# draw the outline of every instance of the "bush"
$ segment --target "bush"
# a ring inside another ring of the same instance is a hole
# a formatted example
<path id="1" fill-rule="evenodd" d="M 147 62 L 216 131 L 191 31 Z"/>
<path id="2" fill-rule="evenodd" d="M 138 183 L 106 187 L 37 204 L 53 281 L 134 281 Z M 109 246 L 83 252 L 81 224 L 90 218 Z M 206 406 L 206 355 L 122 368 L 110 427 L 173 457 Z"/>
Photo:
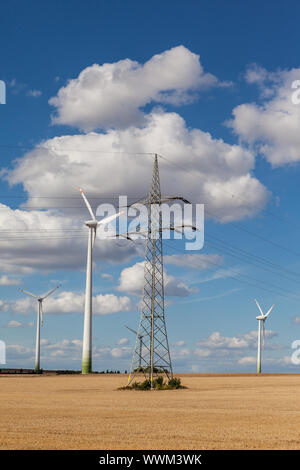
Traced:
<path id="1" fill-rule="evenodd" d="M 158 376 L 156 380 L 154 382 L 154 387 L 155 389 L 159 389 L 159 390 L 163 389 L 164 385 L 164 380 L 163 376 Z"/>
<path id="2" fill-rule="evenodd" d="M 168 388 L 171 389 L 176 389 L 183 388 L 183 386 L 181 384 L 181 380 L 182 379 L 178 378 L 173 377 L 173 378 L 169 380 L 168 384 Z"/>
<path id="3" fill-rule="evenodd" d="M 182 389 L 187 388 L 181 384 L 181 379 L 179 378 L 173 378 L 171 379 L 167 382 L 165 382 L 163 376 L 158 376 L 153 382 L 153 389 L 158 390 Z M 147 379 L 142 382 L 133 382 L 129 385 L 122 387 L 118 388 L 121 390 L 150 390 L 151 388 L 151 381 Z"/>

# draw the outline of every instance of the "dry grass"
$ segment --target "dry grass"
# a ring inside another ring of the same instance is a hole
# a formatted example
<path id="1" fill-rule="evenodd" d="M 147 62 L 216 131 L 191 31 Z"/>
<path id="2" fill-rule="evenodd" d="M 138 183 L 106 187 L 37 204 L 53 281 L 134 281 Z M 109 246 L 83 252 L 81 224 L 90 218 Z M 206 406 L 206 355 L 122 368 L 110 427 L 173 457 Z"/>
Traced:
<path id="1" fill-rule="evenodd" d="M 0 376 L 0 396 L 1 402 L 0 423 L 0 449 L 300 449 L 300 376 L 224 376 L 182 374 L 182 383 L 190 388 L 185 390 L 163 391 L 121 391 L 116 389 L 126 383 L 126 377 L 121 375 L 109 376 L 102 375 L 81 376 Z"/>

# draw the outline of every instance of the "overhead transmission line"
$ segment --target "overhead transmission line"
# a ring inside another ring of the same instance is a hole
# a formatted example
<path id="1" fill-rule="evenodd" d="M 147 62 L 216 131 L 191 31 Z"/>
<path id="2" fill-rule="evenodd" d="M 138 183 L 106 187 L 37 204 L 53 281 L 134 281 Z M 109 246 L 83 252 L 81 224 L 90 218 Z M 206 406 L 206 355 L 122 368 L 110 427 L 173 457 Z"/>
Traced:
<path id="1" fill-rule="evenodd" d="M 233 221 L 229 222 L 233 227 L 258 238 L 276 247 L 295 255 L 300 256 L 300 253 L 283 246 L 244 227 L 239 223 Z M 39 210 L 43 209 L 47 210 L 52 209 L 83 209 L 83 207 L 71 206 L 38 207 L 32 206 L 28 206 L 23 208 L 24 210 L 29 209 Z M 86 150 L 98 153 L 115 154 L 146 155 L 154 155 L 154 152 L 111 152 L 96 150 Z M 246 257 L 258 258 L 250 253 L 232 246 L 230 252 L 228 244 L 226 246 L 227 253 L 231 256 L 245 261 L 245 258 L 240 258 L 232 253 L 232 250 L 243 252 Z M 76 196 L 34 196 L 30 199 L 64 199 L 79 200 L 80 198 Z M 195 173 L 165 157 L 159 154 L 159 157 L 178 168 L 194 176 L 195 176 Z M 57 232 L 80 233 L 82 229 L 40 229 L 40 231 L 52 231 Z M 105 199 L 109 200 L 118 198 L 118 196 L 111 195 L 90 197 L 90 199 L 103 200 Z M 257 206 L 253 206 L 265 213 L 284 221 L 286 223 L 290 223 L 283 218 Z M 63 151 L 73 151 L 73 149 L 56 149 L 52 147 L 43 146 L 35 147 L 48 150 Z M 277 264 L 277 269 L 296 276 L 300 276 L 300 274 L 287 270 Z M 276 268 L 275 264 L 260 257 L 260 262 L 262 262 Z M 265 270 L 270 270 L 255 263 L 246 258 L 246 262 L 247 262 Z M 206 210 L 207 213 L 216 219 L 223 220 L 212 212 Z M 20 198 L 24 198 L 27 196 L 5 196 L 3 197 Z M 217 249 L 225 251 L 224 247 L 215 245 Z M 231 196 L 235 197 L 235 195 L 225 190 L 222 190 Z M 129 196 L 128 199 L 136 199 L 138 196 Z M 85 150 L 79 149 L 74 149 L 74 151 L 82 152 Z M 47 237 L 47 239 L 56 239 L 61 237 Z M 18 146 L 17 148 L 30 148 L 25 146 Z M 28 238 L 22 237 L 18 239 L 30 239 Z M 12 147 L 14 146 L 0 146 L 1 147 Z M 0 241 L 6 238 L 0 237 Z M 213 242 L 206 242 L 209 243 L 213 246 Z M 244 199 L 240 196 L 237 196 L 242 200 Z M 0 230 L 0 234 L 5 232 Z M 210 197 L 209 195 L 205 195 L 206 197 Z M 46 237 L 42 237 L 42 239 L 46 239 Z M 75 237 L 67 237 L 71 239 Z M 275 274 L 279 274 L 272 271 Z"/>
<path id="2" fill-rule="evenodd" d="M 296 294 L 281 287 L 253 277 L 242 274 L 238 271 L 237 271 L 229 267 L 229 271 L 236 273 L 239 277 L 232 276 L 226 272 L 224 277 L 233 279 L 237 281 L 251 286 L 251 287 L 255 287 L 268 292 L 279 295 L 286 298 L 299 301 L 300 297 Z M 186 251 L 178 249 L 172 245 L 167 243 L 164 240 L 164 244 L 172 250 L 186 255 Z M 222 270 L 222 268 L 219 264 L 214 262 L 211 260 L 206 260 L 206 262 L 216 267 L 220 270 Z M 194 266 L 197 268 L 201 268 L 201 264 L 195 263 L 189 260 L 189 265 Z M 216 273 L 216 269 L 205 267 L 205 269 Z M 274 290 L 262 286 L 264 285 L 268 285 L 274 288 Z M 244 279 L 244 277 L 250 279 L 250 281 Z M 251 281 L 257 282 L 260 284 L 253 283 Z"/>

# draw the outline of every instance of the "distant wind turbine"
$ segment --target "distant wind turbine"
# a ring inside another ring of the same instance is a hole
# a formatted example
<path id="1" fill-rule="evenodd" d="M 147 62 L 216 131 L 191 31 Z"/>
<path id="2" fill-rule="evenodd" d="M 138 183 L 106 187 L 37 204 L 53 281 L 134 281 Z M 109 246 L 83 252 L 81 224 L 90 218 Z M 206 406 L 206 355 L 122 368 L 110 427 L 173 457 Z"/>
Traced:
<path id="1" fill-rule="evenodd" d="M 257 364 L 257 373 L 261 373 L 261 322 L 263 322 L 263 346 L 264 348 L 265 328 L 265 322 L 267 318 L 271 312 L 274 306 L 274 303 L 269 309 L 265 315 L 262 310 L 260 305 L 256 299 L 254 299 L 260 312 L 260 315 L 255 318 L 258 320 L 258 343 Z"/>
<path id="2" fill-rule="evenodd" d="M 135 334 L 139 341 L 139 370 L 141 369 L 142 365 L 142 351 L 143 341 L 144 335 L 139 335 L 138 332 L 129 327 L 125 325 L 126 328 L 130 331 Z"/>
<path id="3" fill-rule="evenodd" d="M 61 286 L 59 285 L 43 296 L 38 296 L 30 292 L 24 290 L 20 288 L 19 290 L 25 294 L 29 295 L 35 298 L 38 302 L 37 322 L 36 329 L 36 342 L 35 363 L 35 370 L 37 373 L 40 369 L 40 328 L 41 324 L 43 327 L 43 301 L 48 297 L 57 289 Z"/>
<path id="4" fill-rule="evenodd" d="M 82 189 L 79 188 L 81 194 L 87 207 L 92 219 L 85 222 L 85 224 L 89 229 L 87 259 L 86 282 L 85 307 L 84 314 L 84 327 L 83 338 L 82 361 L 82 374 L 87 374 L 92 372 L 92 252 L 96 236 L 98 225 L 105 225 L 112 221 L 121 215 L 123 211 L 98 221 L 97 220 L 87 199 Z"/>

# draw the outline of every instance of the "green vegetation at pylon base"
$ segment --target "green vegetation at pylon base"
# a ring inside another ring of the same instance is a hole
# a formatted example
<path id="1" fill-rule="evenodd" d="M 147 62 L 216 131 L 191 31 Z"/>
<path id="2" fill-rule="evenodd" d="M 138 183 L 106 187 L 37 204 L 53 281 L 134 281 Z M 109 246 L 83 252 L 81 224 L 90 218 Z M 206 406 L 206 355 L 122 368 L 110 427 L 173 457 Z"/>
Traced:
<path id="1" fill-rule="evenodd" d="M 35 374 L 43 374 L 43 369 L 35 368 L 34 373 Z"/>
<path id="2" fill-rule="evenodd" d="M 132 384 L 125 386 L 119 388 L 119 390 L 152 390 L 150 389 L 159 390 L 169 390 L 180 389 L 184 389 L 188 388 L 184 386 L 181 383 L 181 379 L 179 378 L 173 378 L 167 381 L 164 381 L 164 377 L 160 376 L 153 380 L 153 385 L 151 389 L 151 381 L 147 379 L 142 382 L 133 382 Z"/>

